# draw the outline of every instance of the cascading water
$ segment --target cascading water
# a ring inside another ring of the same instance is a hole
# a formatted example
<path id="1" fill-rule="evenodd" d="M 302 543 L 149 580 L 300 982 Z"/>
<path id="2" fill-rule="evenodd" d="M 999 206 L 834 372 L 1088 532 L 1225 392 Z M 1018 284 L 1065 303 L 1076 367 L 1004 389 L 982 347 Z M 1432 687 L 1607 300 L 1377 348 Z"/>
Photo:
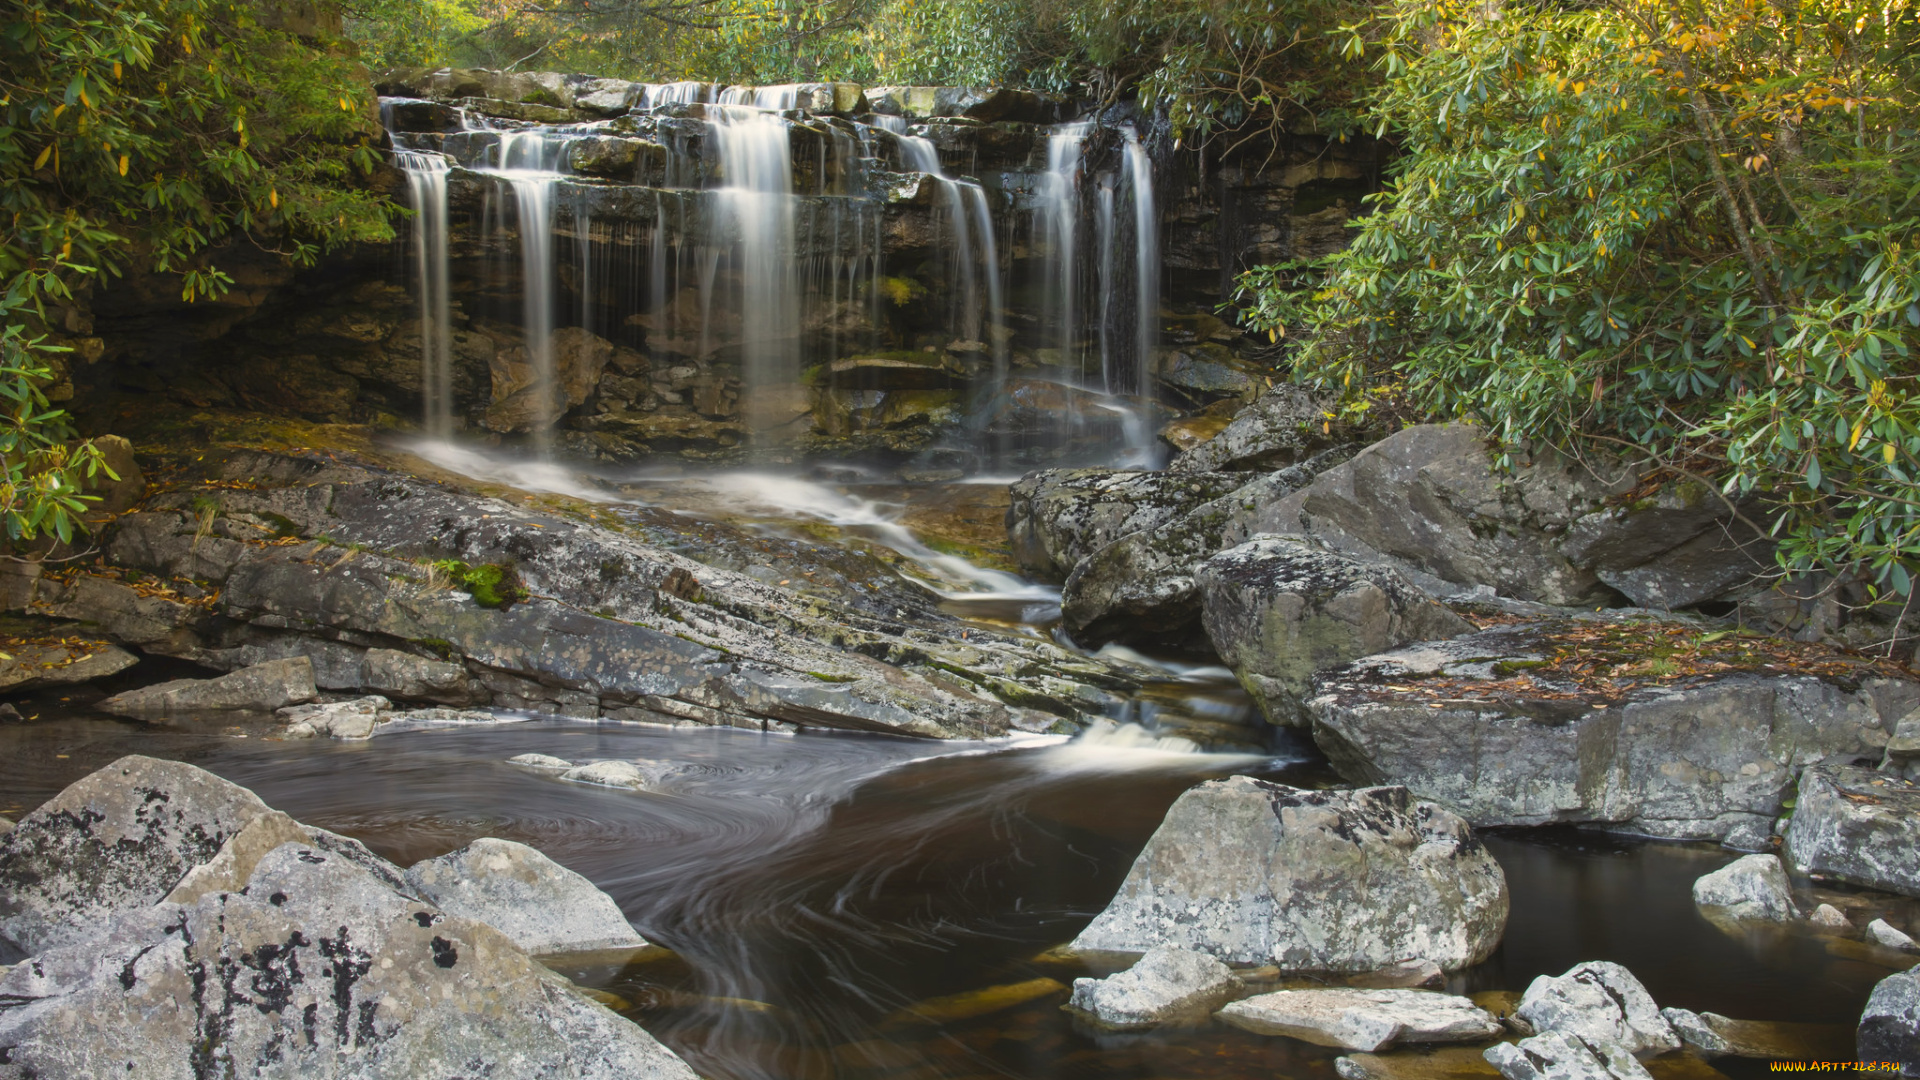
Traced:
<path id="1" fill-rule="evenodd" d="M 1135 223 L 1135 323 L 1134 362 L 1124 386 L 1117 388 L 1119 392 L 1134 395 L 1144 394 L 1158 338 L 1160 283 L 1159 220 L 1155 201 L 1151 159 L 1136 133 L 1129 128 L 1125 133 L 1125 172 L 1132 195 Z M 1140 449 L 1139 445 L 1129 442 L 1129 449 Z"/>
<path id="2" fill-rule="evenodd" d="M 407 177 L 415 215 L 413 241 L 420 318 L 422 395 L 426 431 L 436 438 L 446 438 L 453 432 L 452 399 L 451 316 L 447 184 L 449 165 L 441 154 L 397 149 L 395 160 Z"/>
<path id="3" fill-rule="evenodd" d="M 954 238 L 954 267 L 961 287 L 957 326 L 963 340 L 1001 340 L 1002 286 L 994 227 L 986 194 L 978 183 L 946 177 L 937 148 L 929 138 L 898 133 L 897 138 L 905 167 L 926 174 L 940 186 L 942 203 Z M 976 237 L 983 255 L 979 260 L 973 255 Z"/>
<path id="4" fill-rule="evenodd" d="M 1081 179 L 1084 144 L 1093 127 L 1090 122 L 1076 122 L 1057 126 L 1048 134 L 1047 169 L 1042 181 L 1034 232 L 1038 241 L 1046 246 L 1041 324 L 1054 329 L 1059 364 L 1078 366 L 1079 348 L 1076 334 L 1080 326 L 1078 284 L 1078 228 L 1081 217 Z"/>
<path id="5" fill-rule="evenodd" d="M 788 122 L 778 115 L 750 105 L 723 104 L 709 109 L 709 118 L 723 185 L 717 190 L 708 281 L 722 251 L 730 251 L 739 283 L 739 310 L 742 315 L 742 381 L 750 426 L 763 429 L 791 417 L 783 416 L 778 391 L 794 384 L 799 374 L 797 276 L 794 265 L 793 171 Z M 711 319 L 709 286 L 707 320 Z"/>

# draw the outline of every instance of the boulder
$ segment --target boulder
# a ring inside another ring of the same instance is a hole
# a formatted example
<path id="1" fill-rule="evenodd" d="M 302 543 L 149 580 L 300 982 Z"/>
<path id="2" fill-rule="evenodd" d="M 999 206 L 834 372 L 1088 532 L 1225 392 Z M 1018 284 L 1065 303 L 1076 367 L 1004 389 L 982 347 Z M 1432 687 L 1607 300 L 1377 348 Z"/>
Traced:
<path id="1" fill-rule="evenodd" d="M 1167 944 L 1151 948 L 1131 968 L 1103 979 L 1076 978 L 1069 1006 L 1087 1015 L 1103 1027 L 1121 1030 L 1148 1028 L 1197 1013 L 1204 1014 L 1239 991 L 1241 984 L 1226 965 L 1211 956 Z"/>
<path id="2" fill-rule="evenodd" d="M 1719 909 L 1733 919 L 1781 922 L 1793 920 L 1798 914 L 1785 869 L 1778 857 L 1771 854 L 1754 854 L 1746 856 L 1696 880 L 1691 891 L 1696 905 Z"/>
<path id="3" fill-rule="evenodd" d="M 1830 930 L 1843 931 L 1852 927 L 1853 923 L 1844 912 L 1830 904 L 1823 903 L 1816 906 L 1808 917 L 1808 922 L 1815 926 Z"/>
<path id="4" fill-rule="evenodd" d="M 1675 1008 L 1663 1008 L 1660 1013 L 1684 1044 L 1704 1056 L 1717 1056 L 1729 1054 L 1733 1047 L 1725 1037 L 1718 1032 L 1700 1015 L 1690 1010 Z"/>
<path id="5" fill-rule="evenodd" d="M 1873 753 L 1919 688 L 1905 680 L 1868 678 L 1851 688 L 1815 677 L 1753 672 L 1708 675 L 1669 685 L 1643 685 L 1606 698 L 1534 673 L 1553 651 L 1559 630 L 1547 623 L 1496 628 L 1447 642 L 1412 645 L 1317 674 L 1307 705 L 1316 742 L 1342 777 L 1354 783 L 1406 785 L 1416 797 L 1437 801 L 1480 827 L 1561 823 L 1597 824 L 1661 838 L 1718 840 L 1771 828 L 1803 767 L 1828 759 Z M 1809 866 L 1795 856 L 1795 869 L 1807 873 Z"/>
<path id="6" fill-rule="evenodd" d="M 1559 549 L 1576 565 L 1593 571 L 1600 580 L 1622 593 L 1637 606 L 1665 610 L 1683 608 L 1724 596 L 1752 582 L 1772 565 L 1773 542 L 1743 518 L 1761 516 L 1754 506 L 1735 507 L 1708 486 L 1689 479 L 1666 484 L 1653 495 L 1605 508 L 1577 519 L 1567 529 Z"/>
<path id="7" fill-rule="evenodd" d="M 1474 632 L 1473 626 L 1416 588 L 1392 567 L 1364 564 L 1329 551 L 1316 541 L 1300 537 L 1262 536 L 1214 555 L 1194 569 L 1193 578 L 1201 597 L 1203 623 L 1214 648 L 1274 725 L 1303 725 L 1303 706 L 1314 672 L 1415 641 L 1453 638 Z"/>
<path id="8" fill-rule="evenodd" d="M 1218 1011 L 1217 1017 L 1230 1025 L 1259 1034 L 1289 1036 L 1319 1045 L 1371 1052 L 1397 1045 L 1488 1041 L 1505 1031 L 1500 1021 L 1467 998 L 1428 990 L 1331 988 L 1280 991 L 1237 1001 Z"/>
<path id="9" fill-rule="evenodd" d="M 1214 474 L 1175 476 L 1167 473 L 1096 469 L 1075 469 L 1032 472 L 1013 485 L 1005 521 L 1015 560 L 1027 571 L 1056 580 L 1064 579 L 1086 556 L 1121 537 L 1164 524 L 1244 484 L 1246 477 Z"/>
<path id="10" fill-rule="evenodd" d="M 1349 456 L 1347 447 L 1322 452 L 1306 461 L 1251 480 L 1164 523 L 1124 535 L 1086 555 L 1067 578 L 1062 591 L 1063 620 L 1070 631 L 1083 640 L 1132 639 L 1147 636 L 1186 636 L 1200 621 L 1199 595 L 1192 576 L 1194 568 L 1213 554 L 1260 534 L 1277 531 L 1266 522 L 1267 510 Z"/>
<path id="11" fill-rule="evenodd" d="M 66 638 L 39 642 L 9 643 L 0 664 L 0 693 L 20 693 L 53 686 L 72 685 L 113 675 L 137 663 L 139 658 L 105 641 Z"/>
<path id="12" fill-rule="evenodd" d="M 584 877 L 556 863 L 529 845 L 484 837 L 455 852 L 414 864 L 405 877 L 420 895 L 448 913 L 488 924 L 529 953 L 553 953 L 646 947 L 647 941 L 634 931 L 613 900 Z"/>
<path id="13" fill-rule="evenodd" d="M 191 765 L 129 755 L 74 782 L 24 818 L 0 839 L 0 934 L 29 954 L 87 939 L 115 914 L 148 907 L 164 898 L 189 870 L 212 859 L 228 840 L 269 809 L 251 792 Z"/>
<path id="14" fill-rule="evenodd" d="M 565 771 L 573 768 L 574 764 L 568 760 L 544 754 L 528 753 L 508 759 L 508 763 L 546 771 Z"/>
<path id="15" fill-rule="evenodd" d="M 1568 526 L 1632 483 L 1632 473 L 1618 469 L 1597 477 L 1584 466 L 1547 451 L 1519 461 L 1510 473 L 1497 466 L 1483 430 L 1464 423 L 1408 427 L 1328 470 L 1269 510 L 1270 531 L 1308 535 L 1362 561 L 1391 563 L 1409 572 L 1415 582 L 1437 595 L 1485 586 L 1506 597 L 1575 607 L 1609 600 L 1612 593 L 1591 570 L 1578 567 L 1559 550 L 1558 539 Z"/>
<path id="16" fill-rule="evenodd" d="M 1168 467 L 1169 472 L 1185 474 L 1262 471 L 1285 467 L 1302 461 L 1328 447 L 1333 441 L 1327 434 L 1328 398 L 1297 384 L 1283 382 L 1268 389 L 1234 417 L 1217 435 L 1175 457 Z"/>
<path id="17" fill-rule="evenodd" d="M 1507 883 L 1499 866 L 1460 818 L 1429 803 L 1413 801 L 1401 787 L 1310 792 L 1241 776 L 1198 784 L 1175 801 L 1110 904 L 1072 944 L 1081 951 L 1140 953 L 1160 944 L 1177 945 L 1231 962 L 1275 964 L 1284 971 L 1371 972 L 1419 957 L 1451 972 L 1486 958 L 1500 942 L 1508 911 Z"/>
<path id="18" fill-rule="evenodd" d="M 493 929 L 401 894 L 349 859 L 313 844 L 286 843 L 260 857 L 242 891 L 210 891 L 187 904 L 159 903 L 106 920 L 92 942 L 49 949 L 9 971 L 0 988 L 10 1007 L 0 1015 L 0 1043 L 7 1045 L 10 1076 L 195 1076 L 223 1072 L 294 1077 L 527 1075 L 692 1080 L 693 1071 L 639 1028 L 586 998 Z"/>
<path id="19" fill-rule="evenodd" d="M 130 691 L 103 700 L 95 706 L 102 711 L 137 718 L 156 718 L 195 712 L 236 710 L 266 712 L 313 700 L 318 694 L 311 660 L 301 657 L 262 663 L 212 679 L 180 679 Z"/>
<path id="20" fill-rule="evenodd" d="M 1797 801 L 1785 835 L 1785 852 L 1797 873 L 1824 876 L 1853 884 L 1920 897 L 1920 785 L 1868 769 L 1840 764 L 1824 764 L 1805 769 L 1800 778 Z"/>
<path id="21" fill-rule="evenodd" d="M 1559 977 L 1539 976 L 1529 986 L 1514 1014 L 1541 1034 L 1553 1032 L 1575 1037 L 1590 1045 L 1615 1044 L 1633 1054 L 1650 1055 L 1678 1049 L 1681 1042 L 1643 985 L 1626 968 L 1607 961 L 1582 962 Z"/>
<path id="22" fill-rule="evenodd" d="M 1884 919 L 1873 919 L 1866 928 L 1865 935 L 1866 940 L 1890 949 L 1911 952 L 1920 951 L 1920 945 L 1911 936 L 1887 923 Z"/>
<path id="23" fill-rule="evenodd" d="M 1651 1074 L 1632 1054 L 1619 1045 L 1602 1040 L 1592 1040 L 1570 1033 L 1554 1031 L 1514 1043 L 1501 1043 L 1487 1049 L 1483 1056 L 1507 1080 L 1652 1080 Z"/>
<path id="24" fill-rule="evenodd" d="M 1910 970 L 1889 975 L 1875 986 L 1863 1011 L 1856 1033 L 1856 1058 L 1864 1062 L 1899 1062 L 1901 1076 L 1920 1076 L 1920 971 Z"/>

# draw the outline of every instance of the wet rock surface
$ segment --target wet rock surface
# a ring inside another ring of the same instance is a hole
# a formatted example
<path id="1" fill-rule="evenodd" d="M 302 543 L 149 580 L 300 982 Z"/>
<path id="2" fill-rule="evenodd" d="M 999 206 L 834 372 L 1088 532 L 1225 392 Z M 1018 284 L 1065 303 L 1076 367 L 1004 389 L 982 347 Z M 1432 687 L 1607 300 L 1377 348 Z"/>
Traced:
<path id="1" fill-rule="evenodd" d="M 1920 973 L 1910 970 L 1892 974 L 1876 985 L 1862 1014 L 1856 1034 L 1858 1061 L 1899 1062 L 1902 1076 L 1920 1075 Z"/>
<path id="2" fill-rule="evenodd" d="M 1325 432 L 1328 402 L 1303 386 L 1284 382 L 1265 391 L 1211 438 L 1179 455 L 1168 465 L 1169 472 L 1185 474 L 1265 471 L 1289 466 L 1314 455 L 1332 444 Z"/>
<path id="3" fill-rule="evenodd" d="M 416 864 L 406 871 L 406 879 L 422 897 L 449 914 L 479 921 L 497 929 L 529 954 L 644 947 L 648 943 L 633 930 L 612 899 L 580 875 L 565 868 L 525 844 L 484 837 L 455 852 Z"/>
<path id="4" fill-rule="evenodd" d="M 1402 1044 L 1481 1042 L 1497 1037 L 1505 1029 L 1497 1019 L 1465 997 L 1414 989 L 1315 989 L 1282 991 L 1252 997 L 1228 1005 L 1216 1015 L 1224 1022 L 1259 1034 L 1291 1036 L 1319 1045 L 1371 1052 Z"/>
<path id="5" fill-rule="evenodd" d="M 50 687 L 82 683 L 111 676 L 137 663 L 138 658 L 124 649 L 104 641 L 71 638 L 37 642 L 6 643 L 5 659 L 0 659 L 0 693 L 17 693 Z"/>
<path id="6" fill-rule="evenodd" d="M 1451 972 L 1488 956 L 1499 942 L 1509 909 L 1504 874 L 1462 820 L 1432 804 L 1414 801 L 1399 787 L 1313 792 L 1242 777 L 1200 784 L 1180 797 L 1135 863 L 1116 897 L 1072 943 L 1076 951 L 1138 953 L 1166 943 L 1234 962 L 1274 964 L 1284 971 L 1370 972 L 1418 957 Z"/>
<path id="7" fill-rule="evenodd" d="M 343 689 L 576 715 L 746 726 L 838 727 L 938 737 L 978 736 L 1084 722 L 1137 682 L 1141 674 L 1040 641 L 968 630 L 938 609 L 935 597 L 868 557 L 839 551 L 819 572 L 774 559 L 773 545 L 728 528 L 662 513 L 640 515 L 639 526 L 590 505 L 561 503 L 557 509 L 514 504 L 347 459 L 236 451 L 193 464 L 205 487 L 190 480 L 115 523 L 107 538 L 108 557 L 120 566 L 202 584 L 219 619 L 189 627 L 152 647 L 207 663 L 227 663 L 268 653 L 309 651 L 318 654 L 260 666 L 307 664 Z M 494 607 L 436 580 L 433 560 L 509 567 L 531 596 Z M 754 569 L 751 559 L 764 559 L 803 584 L 797 588 L 691 560 L 662 544 Z M 203 536 L 200 515 L 177 510 L 198 498 L 219 503 Z M 138 692 L 164 708 L 171 690 Z M 191 707 L 213 707 L 203 694 Z"/>
<path id="8" fill-rule="evenodd" d="M 1330 552 L 1318 542 L 1298 537 L 1262 536 L 1212 556 L 1193 571 L 1201 598 L 1205 630 L 1214 648 L 1275 725 L 1299 725 L 1307 720 L 1303 707 L 1315 672 L 1407 643 L 1457 637 L 1473 632 L 1474 627 L 1415 587 L 1391 567 L 1364 564 Z"/>
<path id="9" fill-rule="evenodd" d="M 1084 558 L 1123 536 L 1155 528 L 1242 485 L 1245 477 L 1215 474 L 1176 475 L 1171 473 L 1092 469 L 1054 470 L 1030 474 L 1012 486 L 1006 525 L 1017 563 L 1028 571 L 1056 581 L 1064 579 Z"/>
<path id="10" fill-rule="evenodd" d="M 1800 778 L 1796 807 L 1786 833 L 1786 851 L 1796 870 L 1911 896 L 1920 895 L 1920 785 L 1869 769 L 1835 764 L 1807 768 Z"/>
<path id="11" fill-rule="evenodd" d="M 1503 1043 L 1487 1049 L 1483 1056 L 1507 1080 L 1652 1080 L 1651 1074 L 1625 1047 L 1603 1040 L 1591 1040 L 1569 1032 L 1553 1031 L 1511 1044 Z"/>
<path id="12" fill-rule="evenodd" d="M 1213 956 L 1164 944 L 1148 950 L 1131 968 L 1102 979 L 1076 978 L 1069 1006 L 1090 1016 L 1100 1026 L 1119 1030 L 1142 1029 L 1203 1014 L 1240 991 L 1242 985 L 1229 968 Z"/>

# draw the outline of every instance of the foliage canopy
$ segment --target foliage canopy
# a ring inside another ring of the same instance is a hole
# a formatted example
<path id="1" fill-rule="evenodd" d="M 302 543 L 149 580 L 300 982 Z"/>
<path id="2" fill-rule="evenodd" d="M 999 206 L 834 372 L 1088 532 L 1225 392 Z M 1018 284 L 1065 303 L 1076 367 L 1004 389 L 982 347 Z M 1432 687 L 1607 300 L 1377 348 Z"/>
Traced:
<path id="1" fill-rule="evenodd" d="M 1771 505 L 1788 568 L 1858 571 L 1904 595 L 1920 570 L 1920 398 L 1914 352 L 1920 336 L 1920 150 L 1915 129 L 1916 21 L 1906 0 L 1608 0 L 1595 6 L 1509 6 L 1490 19 L 1484 6 L 1404 4 L 1349 27 L 1349 54 L 1370 56 L 1383 82 L 1366 103 L 1370 122 L 1402 144 L 1394 175 L 1347 250 L 1313 265 L 1270 267 L 1246 277 L 1242 297 L 1253 326 L 1295 338 L 1298 376 L 1346 390 L 1356 407 L 1388 385 L 1431 414 L 1478 418 L 1501 440 L 1613 446 L 1651 455 L 1673 472 L 1715 477 L 1730 496 L 1754 496 Z"/>
<path id="2" fill-rule="evenodd" d="M 364 71 L 338 43 L 310 45 L 292 34 L 263 27 L 246 0 L 13 0 L 0 10 L 0 208 L 8 221 L 0 248 L 0 312 L 7 326 L 0 338 L 0 451 L 9 473 L 0 483 L 0 518 L 9 539 L 30 538 L 45 529 L 67 540 L 82 504 L 77 481 L 102 466 L 87 446 L 69 450 L 66 418 L 45 399 L 48 306 L 66 304 L 90 279 L 134 270 L 176 275 L 185 300 L 220 295 L 231 282 L 214 261 L 219 245 L 242 238 L 303 264 L 342 242 L 390 239 L 389 203 L 354 179 L 377 165 L 379 129 Z"/>

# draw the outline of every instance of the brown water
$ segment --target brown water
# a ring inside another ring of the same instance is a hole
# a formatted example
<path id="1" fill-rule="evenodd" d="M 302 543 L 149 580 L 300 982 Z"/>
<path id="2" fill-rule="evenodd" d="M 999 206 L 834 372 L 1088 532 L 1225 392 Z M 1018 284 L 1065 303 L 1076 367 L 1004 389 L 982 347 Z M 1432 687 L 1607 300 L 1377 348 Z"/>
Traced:
<path id="1" fill-rule="evenodd" d="M 1217 1026 L 1142 1035 L 1099 1034 L 1058 1009 L 1078 968 L 1036 957 L 1073 936 L 1109 898 L 1173 797 L 1198 780 L 1239 772 L 1305 785 L 1332 779 L 1308 746 L 1257 756 L 1168 753 L 1119 745 L 971 746 L 856 735 L 778 735 L 553 721 L 397 734 L 358 744 L 274 741 L 267 727 L 179 731 L 91 717 L 42 698 L 40 723 L 0 727 L 0 812 L 28 810 L 75 778 L 129 751 L 192 761 L 246 786 L 298 819 L 355 836 L 403 865 L 489 834 L 530 843 L 604 887 L 643 932 L 675 955 L 619 969 L 572 968 L 568 973 L 620 996 L 633 1017 L 715 1079 L 1331 1077 L 1333 1052 Z M 1532 978 L 1596 958 L 1628 965 L 1661 1002 L 1743 1018 L 1851 1024 L 1889 958 L 1795 934 L 1725 934 L 1692 908 L 1691 881 L 1733 857 L 1713 848 L 1628 842 L 1568 832 L 1492 835 L 1489 840 L 1511 883 L 1514 910 L 1503 947 L 1489 962 L 1452 978 L 1452 990 L 1523 989 Z M 570 758 L 647 758 L 675 765 L 664 795 L 578 787 L 504 763 L 527 751 Z M 1014 989 L 907 1010 L 919 1003 L 994 987 Z M 1720 1062 L 1726 1073 L 1759 1075 L 1759 1065 Z"/>

